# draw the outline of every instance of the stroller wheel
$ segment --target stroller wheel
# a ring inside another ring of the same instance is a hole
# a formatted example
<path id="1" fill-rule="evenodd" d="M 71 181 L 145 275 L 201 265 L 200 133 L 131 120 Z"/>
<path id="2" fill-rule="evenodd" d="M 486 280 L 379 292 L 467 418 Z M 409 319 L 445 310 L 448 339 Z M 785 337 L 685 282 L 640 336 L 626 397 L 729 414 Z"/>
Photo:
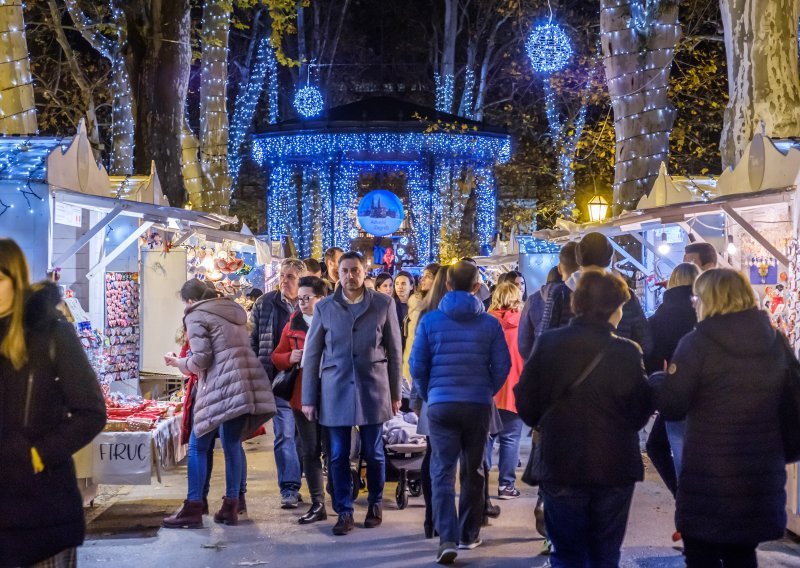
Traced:
<path id="1" fill-rule="evenodd" d="M 406 508 L 408 504 L 408 495 L 406 491 L 405 485 L 402 483 L 398 483 L 396 491 L 396 502 L 399 509 L 402 510 Z"/>
<path id="2" fill-rule="evenodd" d="M 408 484 L 409 492 L 412 497 L 418 497 L 422 494 L 421 481 L 409 481 Z"/>

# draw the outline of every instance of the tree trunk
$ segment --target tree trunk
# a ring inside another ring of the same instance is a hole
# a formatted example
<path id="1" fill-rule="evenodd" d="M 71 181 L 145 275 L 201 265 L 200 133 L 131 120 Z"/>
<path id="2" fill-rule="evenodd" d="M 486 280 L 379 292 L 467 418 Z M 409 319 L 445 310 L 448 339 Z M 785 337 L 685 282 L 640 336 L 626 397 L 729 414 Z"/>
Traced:
<path id="1" fill-rule="evenodd" d="M 65 4 L 67 11 L 75 26 L 89 44 L 112 64 L 111 94 L 113 99 L 112 106 L 112 118 L 111 149 L 109 163 L 109 173 L 116 175 L 130 175 L 134 173 L 134 132 L 135 128 L 133 113 L 134 102 L 131 97 L 130 77 L 121 51 L 127 40 L 125 22 L 117 10 L 113 11 L 117 33 L 116 42 L 96 31 L 99 25 L 87 18 L 75 0 L 66 0 Z"/>
<path id="2" fill-rule="evenodd" d="M 800 77 L 798 73 L 798 0 L 720 0 L 728 69 L 729 101 L 725 111 L 720 146 L 723 167 L 733 167 L 741 158 L 745 147 L 762 124 L 767 135 L 774 137 L 800 136 Z"/>
<path id="3" fill-rule="evenodd" d="M 454 98 L 455 64 L 455 55 L 456 41 L 458 34 L 458 0 L 444 0 L 445 6 L 445 19 L 444 23 L 441 67 L 435 75 L 436 87 L 436 110 L 451 113 Z"/>
<path id="4" fill-rule="evenodd" d="M 210 196 L 205 193 L 203 184 L 204 178 L 199 156 L 201 149 L 201 144 L 189 125 L 188 120 L 184 119 L 181 135 L 181 170 L 183 182 L 187 193 L 187 199 L 193 209 L 208 211 L 212 211 L 211 205 L 207 200 Z"/>
<path id="5" fill-rule="evenodd" d="M 226 106 L 228 71 L 227 59 L 229 30 L 232 8 L 228 0 L 205 0 L 202 36 L 202 70 L 200 96 L 200 129 L 201 157 L 200 161 L 203 174 L 204 209 L 210 212 L 226 213 L 230 203 L 231 181 L 228 172 L 228 116 Z"/>
<path id="6" fill-rule="evenodd" d="M 185 102 L 187 93 L 191 58 L 189 0 L 121 0 L 118 5 L 125 15 L 128 33 L 128 41 L 124 51 L 131 80 L 131 91 L 136 102 L 135 171 L 149 172 L 151 162 L 155 162 L 159 178 L 171 205 L 180 207 L 186 202 L 186 192 L 181 171 L 182 135 Z"/>
<path id="7" fill-rule="evenodd" d="M 601 0 L 600 27 L 606 77 L 615 120 L 616 150 L 614 192 L 614 211 L 618 214 L 621 210 L 635 208 L 640 198 L 649 192 L 658 174 L 660 164 L 668 160 L 669 138 L 675 117 L 675 111 L 668 98 L 668 82 L 675 48 L 680 35 L 677 0 L 662 0 L 653 20 L 642 28 L 633 26 L 631 10 L 634 0 Z"/>
<path id="8" fill-rule="evenodd" d="M 34 95 L 24 23 L 22 3 L 15 4 L 6 4 L 0 12 L 0 27 L 4 32 L 0 50 L 0 91 L 2 95 L 0 102 L 0 134 L 19 134 L 28 135 L 38 133 Z"/>
<path id="9" fill-rule="evenodd" d="M 298 78 L 298 88 L 302 85 L 306 83 L 308 79 L 307 74 L 307 70 L 308 60 L 307 62 L 306 34 L 304 14 L 303 0 L 297 0 L 296 4 L 297 16 L 297 28 L 298 50 L 299 71 Z"/>
<path id="10" fill-rule="evenodd" d="M 472 118 L 473 112 L 475 86 L 476 82 L 475 69 L 477 54 L 477 38 L 471 38 L 467 50 L 467 62 L 464 71 L 464 80 L 462 93 L 458 111 L 458 115 L 467 118 Z"/>

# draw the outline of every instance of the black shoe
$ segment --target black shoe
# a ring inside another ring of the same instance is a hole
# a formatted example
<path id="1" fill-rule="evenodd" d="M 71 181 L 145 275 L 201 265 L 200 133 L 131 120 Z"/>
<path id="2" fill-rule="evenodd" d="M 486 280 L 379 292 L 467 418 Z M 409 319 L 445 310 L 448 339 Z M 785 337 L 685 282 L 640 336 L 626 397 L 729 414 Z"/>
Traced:
<path id="1" fill-rule="evenodd" d="M 484 511 L 484 515 L 491 518 L 499 518 L 501 511 L 500 507 L 491 503 L 491 501 L 487 500 Z"/>
<path id="2" fill-rule="evenodd" d="M 306 514 L 305 514 L 298 519 L 299 524 L 308 524 L 327 519 L 327 512 L 324 503 L 313 503 L 311 507 Z"/>
<path id="3" fill-rule="evenodd" d="M 354 520 L 352 514 L 341 514 L 338 518 L 337 522 L 333 528 L 333 534 L 338 536 L 345 535 L 353 530 L 354 526 Z"/>
<path id="4" fill-rule="evenodd" d="M 424 527 L 425 539 L 431 539 L 438 535 L 438 533 L 434 527 L 432 523 L 425 522 Z"/>
<path id="5" fill-rule="evenodd" d="M 364 523 L 364 528 L 374 528 L 380 526 L 382 522 L 382 508 L 380 504 L 370 504 L 368 507 L 368 511 Z"/>

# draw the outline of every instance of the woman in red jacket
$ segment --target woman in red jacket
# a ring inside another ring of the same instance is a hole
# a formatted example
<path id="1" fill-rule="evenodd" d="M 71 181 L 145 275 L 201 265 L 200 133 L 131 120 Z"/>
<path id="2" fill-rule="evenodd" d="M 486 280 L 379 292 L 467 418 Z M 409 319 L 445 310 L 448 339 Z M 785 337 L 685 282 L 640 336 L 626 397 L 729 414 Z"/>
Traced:
<path id="1" fill-rule="evenodd" d="M 499 478 L 498 499 L 512 499 L 520 496 L 520 492 L 515 488 L 516 474 L 515 470 L 519 460 L 519 452 L 523 423 L 518 414 L 513 389 L 518 383 L 524 362 L 519 352 L 517 336 L 523 304 L 521 288 L 512 281 L 504 281 L 498 285 L 493 295 L 489 313 L 497 318 L 502 326 L 511 357 L 512 366 L 507 379 L 500 391 L 493 397 L 503 423 L 503 430 L 494 436 L 490 436 L 486 453 L 490 468 L 495 439 L 499 441 Z"/>
<path id="2" fill-rule="evenodd" d="M 289 402 L 294 414 L 296 425 L 302 441 L 302 453 L 303 467 L 312 501 L 311 509 L 298 520 L 301 525 L 327 519 L 327 514 L 324 502 L 324 484 L 321 459 L 321 432 L 319 423 L 307 420 L 301 409 L 302 369 L 296 378 L 292 395 Z M 328 288 L 322 279 L 312 276 L 307 276 L 300 279 L 298 300 L 300 309 L 293 314 L 282 332 L 280 341 L 271 356 L 276 369 L 280 371 L 288 370 L 297 365 L 302 366 L 304 343 L 313 319 L 315 305 L 326 295 Z"/>

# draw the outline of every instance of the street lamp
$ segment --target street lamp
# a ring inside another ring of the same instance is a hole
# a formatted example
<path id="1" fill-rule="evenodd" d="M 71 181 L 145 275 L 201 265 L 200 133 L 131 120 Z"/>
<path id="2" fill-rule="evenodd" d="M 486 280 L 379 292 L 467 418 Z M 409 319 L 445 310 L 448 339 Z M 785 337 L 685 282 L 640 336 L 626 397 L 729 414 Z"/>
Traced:
<path id="1" fill-rule="evenodd" d="M 599 222 L 605 219 L 608 213 L 609 205 L 606 199 L 600 195 L 595 195 L 588 201 L 587 205 L 591 222 Z"/>

